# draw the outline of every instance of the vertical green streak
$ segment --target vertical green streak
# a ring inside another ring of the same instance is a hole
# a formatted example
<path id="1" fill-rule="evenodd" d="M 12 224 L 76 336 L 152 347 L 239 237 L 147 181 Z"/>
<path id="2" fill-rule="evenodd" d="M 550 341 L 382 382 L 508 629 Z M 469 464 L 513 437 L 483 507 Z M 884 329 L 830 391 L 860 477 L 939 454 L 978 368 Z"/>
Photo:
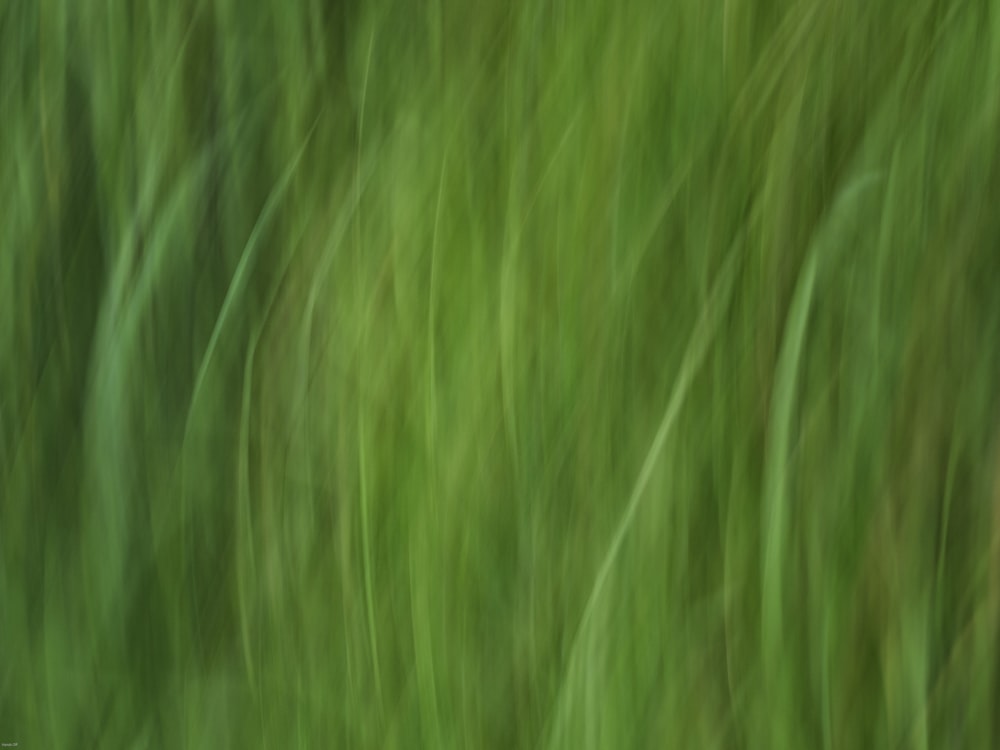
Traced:
<path id="1" fill-rule="evenodd" d="M 238 465 L 237 539 L 236 567 L 243 656 L 251 690 L 259 695 L 251 644 L 250 627 L 251 617 L 248 607 L 249 592 L 247 576 L 256 588 L 257 571 L 250 491 L 249 445 L 254 357 L 258 339 L 254 336 L 248 348 L 245 363 L 240 427 Z M 242 563 L 244 555 L 248 558 L 247 566 Z"/>
<path id="2" fill-rule="evenodd" d="M 374 601 L 374 589 L 372 555 L 371 546 L 369 468 L 367 459 L 366 410 L 365 398 L 359 398 L 358 403 L 358 449 L 363 559 L 365 596 L 367 615 L 367 624 L 376 692 L 380 713 L 383 705 L 383 698 Z"/>
<path id="3" fill-rule="evenodd" d="M 782 604 L 788 512 L 787 485 L 788 481 L 789 439 L 794 401 L 796 374 L 801 355 L 807 320 L 817 273 L 817 252 L 810 251 L 802 269 L 788 316 L 783 342 L 776 369 L 768 433 L 764 480 L 764 494 L 762 528 L 763 540 L 762 616 L 763 656 L 767 673 L 778 673 L 778 662 L 782 660 L 784 614 Z"/>
<path id="4" fill-rule="evenodd" d="M 369 469 L 367 459 L 366 410 L 369 406 L 366 389 L 361 388 L 362 398 L 358 398 L 358 448 L 363 568 L 368 633 L 376 695 L 381 720 L 384 704 L 381 677 L 374 598 L 374 590 L 370 519 Z M 361 192 L 362 173 L 361 164 L 364 151 L 364 127 L 369 78 L 375 34 L 374 29 L 369 38 L 366 56 L 364 77 L 362 86 L 358 132 L 355 178 L 355 189 L 358 200 L 355 211 L 356 243 L 358 270 L 364 267 L 363 242 L 362 236 L 363 228 Z M 366 352 L 372 303 L 370 299 L 367 303 L 370 317 L 363 323 L 362 342 L 362 353 Z"/>

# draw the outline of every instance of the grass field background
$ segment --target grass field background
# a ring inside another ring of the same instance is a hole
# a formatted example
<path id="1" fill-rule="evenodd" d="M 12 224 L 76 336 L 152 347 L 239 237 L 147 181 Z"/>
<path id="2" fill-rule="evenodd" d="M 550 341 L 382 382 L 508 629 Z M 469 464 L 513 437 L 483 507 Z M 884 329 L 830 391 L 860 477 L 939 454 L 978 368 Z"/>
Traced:
<path id="1" fill-rule="evenodd" d="M 139 0 L 0 0 L 0 740 L 26 748 L 823 748 L 994 748 L 1000 732 L 1000 3 L 957 0 L 541 0 L 534 2 L 427 0 Z"/>

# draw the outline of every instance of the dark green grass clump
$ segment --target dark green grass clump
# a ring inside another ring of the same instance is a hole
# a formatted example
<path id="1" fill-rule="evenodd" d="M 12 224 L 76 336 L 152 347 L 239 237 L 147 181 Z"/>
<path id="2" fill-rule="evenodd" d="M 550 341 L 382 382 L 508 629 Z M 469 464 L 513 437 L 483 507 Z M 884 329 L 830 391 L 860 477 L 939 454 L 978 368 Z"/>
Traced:
<path id="1" fill-rule="evenodd" d="M 0 740 L 28 748 L 760 748 L 995 748 L 1000 742 L 1000 10 L 996 2 L 757 0 L 545 0 L 541 2 L 190 0 L 123 3 L 9 0 L 0 6 Z"/>

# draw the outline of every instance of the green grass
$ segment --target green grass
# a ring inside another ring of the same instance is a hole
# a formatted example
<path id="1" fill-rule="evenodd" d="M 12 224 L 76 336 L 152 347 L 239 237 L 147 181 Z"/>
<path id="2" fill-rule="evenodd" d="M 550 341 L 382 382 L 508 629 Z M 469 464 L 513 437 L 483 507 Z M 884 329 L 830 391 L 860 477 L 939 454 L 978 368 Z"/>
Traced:
<path id="1" fill-rule="evenodd" d="M 991 748 L 1000 743 L 1000 7 L 996 2 L 756 0 L 545 0 L 534 3 L 373 0 L 8 1 L 0 4 L 0 740 L 26 748 L 788 748 Z"/>

